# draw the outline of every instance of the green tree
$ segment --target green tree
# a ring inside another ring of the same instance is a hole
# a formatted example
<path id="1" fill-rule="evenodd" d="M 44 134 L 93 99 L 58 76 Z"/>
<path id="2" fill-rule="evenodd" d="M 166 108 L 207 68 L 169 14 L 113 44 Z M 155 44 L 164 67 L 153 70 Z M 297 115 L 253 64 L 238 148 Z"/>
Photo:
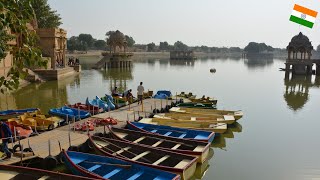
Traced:
<path id="1" fill-rule="evenodd" d="M 82 45 L 83 45 L 87 44 L 85 45 L 89 48 L 93 47 L 93 44 L 95 40 L 94 39 L 92 36 L 93 35 L 87 34 L 80 34 L 78 37 L 78 39 Z"/>
<path id="2" fill-rule="evenodd" d="M 106 42 L 103 40 L 96 40 L 94 43 L 94 47 L 98 50 L 105 50 L 106 48 Z"/>
<path id="3" fill-rule="evenodd" d="M 132 47 L 135 43 L 134 39 L 131 37 L 127 35 L 125 35 L 125 38 L 127 42 L 127 45 L 128 47 Z"/>
<path id="4" fill-rule="evenodd" d="M 61 19 L 59 14 L 57 14 L 57 12 L 58 11 L 52 10 L 47 1 L 48 0 L 27 0 L 32 2 L 31 3 L 31 4 L 34 10 L 36 18 L 38 23 L 38 27 L 41 28 L 56 28 L 60 26 L 62 24 Z M 8 0 L 10 1 L 12 0 Z"/>
<path id="5" fill-rule="evenodd" d="M 41 50 L 36 46 L 38 38 L 35 32 L 28 29 L 27 23 L 32 21 L 34 17 L 33 9 L 31 5 L 31 0 L 1 0 L 0 3 L 0 50 L 0 60 L 1 62 L 10 50 L 13 56 L 13 65 L 10 69 L 6 76 L 0 77 L 0 90 L 2 93 L 6 90 L 12 90 L 18 88 L 19 84 L 19 78 L 24 78 L 27 74 L 26 68 L 37 66 L 43 67 L 47 62 L 41 59 Z M 8 45 L 8 40 L 16 40 L 17 44 L 15 45 Z"/>
<path id="6" fill-rule="evenodd" d="M 155 50 L 155 45 L 156 47 L 155 43 L 152 42 L 152 43 L 147 44 L 148 53 L 149 52 L 151 52 Z"/>
<path id="7" fill-rule="evenodd" d="M 160 42 L 159 47 L 160 50 L 169 50 L 169 46 L 168 42 L 164 41 L 166 42 Z"/>
<path id="8" fill-rule="evenodd" d="M 177 50 L 187 50 L 188 48 L 188 46 L 180 41 L 178 41 L 174 43 L 174 49 Z"/>
<path id="9" fill-rule="evenodd" d="M 317 51 L 320 52 L 320 45 L 317 46 Z"/>
<path id="10" fill-rule="evenodd" d="M 266 51 L 269 52 L 273 51 L 274 49 L 273 47 L 269 46 L 264 43 L 262 43 L 250 42 L 244 49 L 244 51 L 251 53 L 258 53 Z"/>

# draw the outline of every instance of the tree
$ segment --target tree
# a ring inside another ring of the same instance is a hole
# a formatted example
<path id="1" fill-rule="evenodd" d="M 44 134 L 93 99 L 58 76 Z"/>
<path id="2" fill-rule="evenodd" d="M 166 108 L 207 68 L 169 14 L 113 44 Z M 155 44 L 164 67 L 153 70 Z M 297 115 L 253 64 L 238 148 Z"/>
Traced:
<path id="1" fill-rule="evenodd" d="M 131 37 L 127 35 L 125 35 L 125 38 L 127 42 L 127 45 L 128 47 L 132 47 L 135 43 L 134 39 Z"/>
<path id="2" fill-rule="evenodd" d="M 106 42 L 103 40 L 96 40 L 94 43 L 94 47 L 98 50 L 105 50 L 106 46 Z"/>
<path id="3" fill-rule="evenodd" d="M 273 51 L 274 49 L 273 47 L 269 46 L 264 43 L 261 43 L 251 42 L 244 48 L 244 52 L 245 51 L 249 53 L 258 53 L 266 51 L 269 52 Z"/>
<path id="4" fill-rule="evenodd" d="M 87 34 L 80 34 L 78 37 L 78 39 L 82 45 L 86 44 L 88 48 L 94 47 L 93 46 L 93 44 L 95 40 L 94 39 L 92 36 L 93 35 Z"/>
<path id="5" fill-rule="evenodd" d="M 31 1 L 31 6 L 33 7 L 36 18 L 38 23 L 38 27 L 41 28 L 56 28 L 60 26 L 62 24 L 61 19 L 59 14 L 57 14 L 57 12 L 58 11 L 52 10 L 47 1 L 48 0 L 29 0 L 27 1 Z"/>
<path id="6" fill-rule="evenodd" d="M 148 53 L 149 52 L 151 52 L 155 50 L 155 43 L 152 42 L 152 43 L 147 44 Z"/>
<path id="7" fill-rule="evenodd" d="M 168 42 L 164 41 L 166 42 L 160 42 L 159 47 L 160 50 L 169 50 L 169 46 Z"/>
<path id="8" fill-rule="evenodd" d="M 320 45 L 317 46 L 317 51 L 320 52 Z"/>
<path id="9" fill-rule="evenodd" d="M 188 48 L 188 46 L 180 41 L 178 41 L 174 43 L 174 49 L 177 50 L 187 50 Z"/>
<path id="10" fill-rule="evenodd" d="M 27 23 L 32 21 L 34 18 L 33 9 L 30 4 L 31 0 L 8 0 L 4 1 L 0 1 L 0 32 L 1 36 L 0 41 L 0 62 L 5 57 L 10 50 L 13 56 L 13 65 L 10 69 L 6 76 L 0 77 L 0 90 L 2 93 L 6 90 L 12 90 L 18 88 L 19 84 L 19 78 L 23 79 L 27 75 L 27 71 L 25 68 L 33 67 L 35 66 L 44 67 L 48 63 L 41 58 L 41 53 L 40 49 L 36 46 L 38 38 L 35 32 L 28 29 Z M 17 45 L 8 45 L 9 40 L 17 41 Z"/>

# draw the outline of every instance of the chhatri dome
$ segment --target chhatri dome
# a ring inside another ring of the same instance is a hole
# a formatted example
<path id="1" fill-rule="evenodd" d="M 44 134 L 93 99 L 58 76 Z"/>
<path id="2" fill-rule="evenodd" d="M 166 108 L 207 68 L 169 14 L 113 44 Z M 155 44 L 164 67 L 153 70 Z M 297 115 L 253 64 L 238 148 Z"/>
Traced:
<path id="1" fill-rule="evenodd" d="M 289 50 L 297 52 L 297 51 L 299 52 L 303 51 L 304 52 L 311 52 L 313 50 L 313 46 L 312 46 L 311 42 L 308 37 L 304 35 L 300 32 L 300 33 L 292 38 L 291 41 L 287 47 L 287 50 Z"/>

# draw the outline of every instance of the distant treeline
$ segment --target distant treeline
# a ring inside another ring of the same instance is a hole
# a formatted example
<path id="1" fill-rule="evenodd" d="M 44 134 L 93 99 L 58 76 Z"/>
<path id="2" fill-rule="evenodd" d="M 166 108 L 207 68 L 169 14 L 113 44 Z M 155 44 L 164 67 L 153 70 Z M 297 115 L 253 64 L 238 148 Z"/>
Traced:
<path id="1" fill-rule="evenodd" d="M 286 52 L 286 48 L 274 48 L 271 46 L 264 43 L 250 42 L 245 48 L 235 47 L 210 47 L 202 45 L 203 46 L 189 46 L 185 44 L 181 41 L 177 41 L 172 45 L 165 41 L 156 44 L 153 42 L 146 44 L 135 44 L 135 40 L 131 36 L 125 35 L 122 33 L 124 37 L 127 47 L 127 51 L 136 52 L 163 52 L 175 50 L 191 50 L 196 52 L 213 53 L 244 53 L 242 52 L 251 53 L 268 53 L 281 54 Z M 109 43 L 111 39 L 110 35 L 117 31 L 108 31 L 106 34 L 106 40 L 99 40 L 94 38 L 89 34 L 81 34 L 78 36 L 73 36 L 68 39 L 67 46 L 68 51 L 79 51 L 96 50 L 100 50 L 109 51 L 110 48 L 107 43 L 109 38 Z M 316 47 L 316 51 L 320 52 L 320 45 Z"/>

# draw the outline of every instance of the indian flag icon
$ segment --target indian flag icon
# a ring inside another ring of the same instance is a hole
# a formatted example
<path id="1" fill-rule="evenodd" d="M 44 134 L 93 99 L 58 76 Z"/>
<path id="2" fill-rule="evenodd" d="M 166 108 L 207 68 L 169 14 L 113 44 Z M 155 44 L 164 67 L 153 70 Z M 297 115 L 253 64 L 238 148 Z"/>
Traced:
<path id="1" fill-rule="evenodd" d="M 318 12 L 315 11 L 299 5 L 295 4 L 294 7 L 293 11 L 290 17 L 290 21 L 292 21 L 299 24 L 307 27 L 312 28 L 315 22 Z"/>

